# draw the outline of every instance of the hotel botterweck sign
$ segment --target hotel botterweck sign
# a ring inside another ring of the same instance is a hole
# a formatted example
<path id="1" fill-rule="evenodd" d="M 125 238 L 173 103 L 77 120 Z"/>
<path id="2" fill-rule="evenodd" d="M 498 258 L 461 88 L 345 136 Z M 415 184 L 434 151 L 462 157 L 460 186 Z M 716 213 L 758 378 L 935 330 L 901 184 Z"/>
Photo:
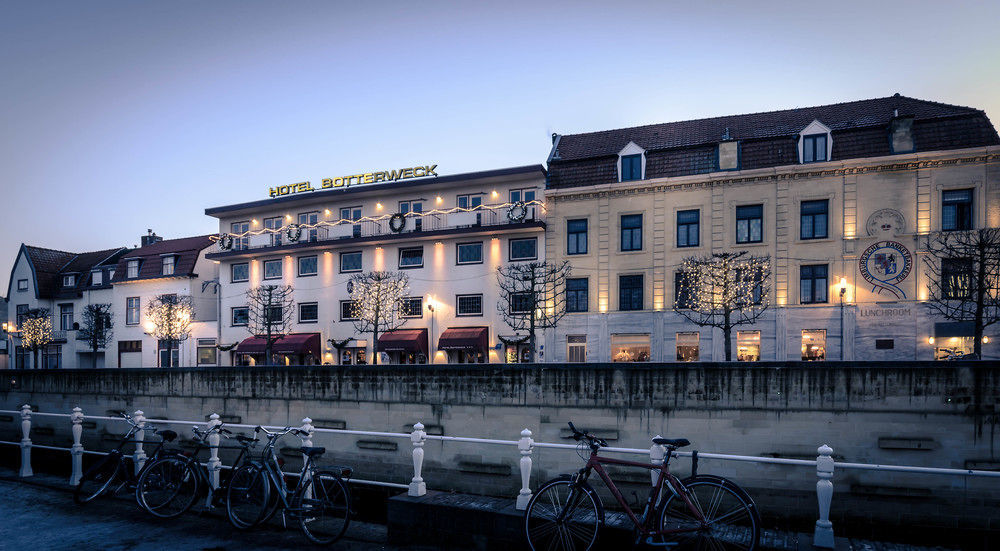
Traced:
<path id="1" fill-rule="evenodd" d="M 437 176 L 436 170 L 437 164 L 357 174 L 333 178 L 323 178 L 320 189 L 331 189 L 363 184 L 370 184 L 382 182 L 390 182 L 407 179 Z M 309 181 L 269 188 L 269 197 L 276 197 L 299 193 L 317 191 L 317 188 L 313 188 Z"/>
<path id="2" fill-rule="evenodd" d="M 879 241 L 866 248 L 859 258 L 859 268 L 862 278 L 872 285 L 871 291 L 876 294 L 888 294 L 898 299 L 905 299 L 906 295 L 900 286 L 909 274 L 912 268 L 912 257 L 910 251 L 901 243 L 894 241 Z"/>

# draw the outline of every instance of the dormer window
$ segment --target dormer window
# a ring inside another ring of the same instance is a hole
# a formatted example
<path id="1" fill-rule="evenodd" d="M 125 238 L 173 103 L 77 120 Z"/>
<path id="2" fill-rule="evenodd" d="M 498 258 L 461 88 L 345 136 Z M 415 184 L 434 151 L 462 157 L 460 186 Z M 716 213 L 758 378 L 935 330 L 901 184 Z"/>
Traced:
<path id="1" fill-rule="evenodd" d="M 175 271 L 175 263 L 176 257 L 172 255 L 167 255 L 162 257 L 162 275 L 166 276 L 173 275 Z"/>
<path id="2" fill-rule="evenodd" d="M 137 278 L 139 274 L 140 260 L 136 259 L 128 260 L 126 265 L 127 269 L 126 277 L 129 279 Z"/>
<path id="3" fill-rule="evenodd" d="M 818 120 L 814 120 L 800 132 L 798 142 L 798 150 L 800 163 L 804 163 L 821 162 L 830 160 L 832 152 L 832 139 L 830 129 Z"/>
<path id="4" fill-rule="evenodd" d="M 100 270 L 94 270 L 91 274 L 91 285 L 98 286 L 102 285 L 103 281 L 103 272 Z"/>
<path id="5" fill-rule="evenodd" d="M 63 280 L 63 287 L 74 287 L 76 283 L 76 275 L 64 275 Z"/>
<path id="6" fill-rule="evenodd" d="M 633 181 L 644 179 L 645 165 L 645 151 L 633 142 L 630 142 L 624 149 L 619 152 L 618 169 L 620 182 Z"/>

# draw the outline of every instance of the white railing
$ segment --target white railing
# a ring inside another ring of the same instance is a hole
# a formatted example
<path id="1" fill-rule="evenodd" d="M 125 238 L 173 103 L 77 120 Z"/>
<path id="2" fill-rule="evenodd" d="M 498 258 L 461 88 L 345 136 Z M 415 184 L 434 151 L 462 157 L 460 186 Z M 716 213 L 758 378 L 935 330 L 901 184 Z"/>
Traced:
<path id="1" fill-rule="evenodd" d="M 426 441 L 432 441 L 510 446 L 519 454 L 520 489 L 516 498 L 516 508 L 524 511 L 532 495 L 530 484 L 533 449 L 538 448 L 577 450 L 576 444 L 535 442 L 528 427 L 522 430 L 518 440 L 504 440 L 427 434 L 422 423 L 414 423 L 412 433 L 401 433 L 318 428 L 312 426 L 312 419 L 305 417 L 298 428 L 305 432 L 300 437 L 303 446 L 311 446 L 314 433 L 322 433 L 391 438 L 409 440 L 412 446 L 413 476 L 409 484 L 352 478 L 351 483 L 374 485 L 406 490 L 410 496 L 418 497 L 426 494 L 427 486 L 422 475 Z M 993 471 L 837 462 L 832 457 L 833 449 L 824 444 L 817 449 L 817 460 L 811 460 L 735 455 L 699 452 L 674 452 L 674 456 L 767 464 L 815 467 L 819 517 L 815 525 L 813 546 L 833 549 L 834 534 L 829 515 L 833 494 L 833 475 L 836 468 L 862 470 L 996 478 L 1000 478 L 1000 471 Z M 27 403 L 18 411 L 0 410 L 0 414 L 12 414 L 20 417 L 22 438 L 20 442 L 0 441 L 0 445 L 12 445 L 21 447 L 20 477 L 32 477 L 31 454 L 33 448 L 69 451 L 71 458 L 70 485 L 77 485 L 82 475 L 82 454 L 105 454 L 105 452 L 85 450 L 82 444 L 84 414 L 78 406 L 69 414 L 33 412 Z M 33 416 L 65 417 L 70 421 L 73 443 L 70 448 L 32 444 L 30 433 Z M 219 456 L 220 436 L 214 432 L 208 443 L 210 458 L 206 464 L 213 488 L 219 488 L 219 470 L 232 468 L 223 464 Z M 158 424 L 214 427 L 222 423 L 217 413 L 211 413 L 208 423 L 182 420 L 146 419 L 142 410 L 136 410 L 131 418 L 142 428 L 149 421 Z M 653 444 L 649 449 L 606 447 L 601 452 L 648 455 L 652 464 L 661 465 L 666 456 L 665 446 Z M 136 433 L 133 461 L 137 472 L 147 458 L 144 452 L 143 430 Z M 125 421 L 123 417 L 87 416 L 90 420 Z M 227 427 L 252 429 L 257 425 L 226 423 Z M 655 484 L 659 472 L 651 470 L 651 484 Z M 264 424 L 265 428 L 274 429 L 279 427 Z"/>

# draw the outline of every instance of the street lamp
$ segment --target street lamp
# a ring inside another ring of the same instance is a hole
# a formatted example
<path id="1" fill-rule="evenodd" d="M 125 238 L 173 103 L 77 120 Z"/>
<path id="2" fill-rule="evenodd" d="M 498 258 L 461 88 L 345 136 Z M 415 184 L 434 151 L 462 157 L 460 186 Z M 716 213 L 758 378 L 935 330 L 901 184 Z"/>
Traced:
<path id="1" fill-rule="evenodd" d="M 845 277 L 841 277 L 839 285 L 840 307 L 840 360 L 843 361 L 845 356 L 844 351 L 844 345 L 845 341 L 844 334 L 844 302 L 846 291 L 847 281 Z"/>

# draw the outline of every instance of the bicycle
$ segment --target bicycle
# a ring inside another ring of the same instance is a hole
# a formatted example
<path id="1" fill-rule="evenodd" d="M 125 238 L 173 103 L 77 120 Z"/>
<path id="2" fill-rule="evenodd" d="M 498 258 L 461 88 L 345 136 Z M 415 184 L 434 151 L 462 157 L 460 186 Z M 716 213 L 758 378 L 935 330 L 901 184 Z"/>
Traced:
<path id="1" fill-rule="evenodd" d="M 233 525 L 241 529 L 248 529 L 270 520 L 279 508 L 283 509 L 283 519 L 297 520 L 306 537 L 314 543 L 324 545 L 333 543 L 342 537 L 349 525 L 351 513 L 351 499 L 349 489 L 343 478 L 350 478 L 352 471 L 350 467 L 335 467 L 317 468 L 315 461 L 327 451 L 322 447 L 304 447 L 298 448 L 306 457 L 299 475 L 299 481 L 292 490 L 286 487 L 280 461 L 274 449 L 276 442 L 285 434 L 304 435 L 304 431 L 289 427 L 273 432 L 257 425 L 255 434 L 262 432 L 267 436 L 267 441 L 261 453 L 260 460 L 248 462 L 233 472 L 227 492 L 227 516 Z"/>
<path id="2" fill-rule="evenodd" d="M 177 452 L 164 450 L 164 445 L 176 439 L 177 433 L 169 429 L 159 430 L 152 426 L 139 427 L 134 421 L 132 417 L 125 413 L 120 414 L 129 423 L 130 428 L 117 447 L 102 458 L 83 475 L 74 490 L 74 501 L 79 504 L 88 503 L 106 493 L 111 486 L 117 484 L 110 494 L 115 495 L 124 487 L 134 488 L 137 480 L 150 464 L 164 454 L 173 454 Z M 121 449 L 127 444 L 137 442 L 131 438 L 139 431 L 145 431 L 160 435 L 161 439 L 150 456 L 138 473 L 126 463 L 126 456 Z"/>
<path id="3" fill-rule="evenodd" d="M 199 462 L 197 458 L 199 451 L 209 446 L 208 437 L 217 433 L 221 436 L 235 439 L 240 442 L 240 451 L 233 465 L 234 470 L 241 466 L 250 449 L 258 440 L 241 434 L 234 435 L 220 424 L 206 430 L 192 427 L 196 445 L 194 451 L 177 454 L 163 455 L 147 466 L 138 479 L 136 493 L 140 505 L 150 513 L 161 518 L 174 518 L 188 511 L 207 487 L 206 507 L 210 508 L 214 506 L 217 497 L 216 490 L 210 482 L 210 474 L 207 467 Z M 226 486 L 220 484 L 220 489 Z"/>
<path id="4" fill-rule="evenodd" d="M 592 471 L 597 473 L 635 528 L 635 545 L 644 544 L 652 547 L 726 549 L 753 551 L 757 549 L 760 533 L 760 521 L 756 506 L 748 494 L 733 482 L 718 476 L 700 474 L 681 481 L 669 471 L 668 464 L 675 451 L 690 444 L 686 439 L 653 438 L 653 444 L 666 446 L 667 452 L 662 465 L 601 457 L 598 451 L 608 443 L 599 437 L 577 430 L 573 423 L 568 424 L 583 453 L 590 452 L 585 466 L 572 475 L 564 475 L 546 482 L 532 497 L 525 512 L 524 523 L 525 536 L 532 550 L 588 550 L 592 548 L 605 521 L 604 508 L 600 498 L 588 481 Z M 604 469 L 604 465 L 628 466 L 659 471 L 657 482 L 651 489 L 641 514 L 635 513 Z"/>

